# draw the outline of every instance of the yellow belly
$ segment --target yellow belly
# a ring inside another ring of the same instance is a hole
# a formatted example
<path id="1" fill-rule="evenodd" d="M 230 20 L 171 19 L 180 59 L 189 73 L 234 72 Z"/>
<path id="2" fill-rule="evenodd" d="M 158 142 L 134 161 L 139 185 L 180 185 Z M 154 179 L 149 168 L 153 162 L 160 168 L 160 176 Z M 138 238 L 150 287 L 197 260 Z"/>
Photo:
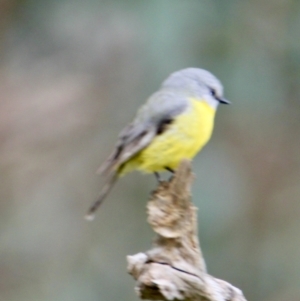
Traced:
<path id="1" fill-rule="evenodd" d="M 137 169 L 144 172 L 154 172 L 161 171 L 168 167 L 175 170 L 183 158 L 191 159 L 198 153 L 211 137 L 214 123 L 215 109 L 211 108 L 206 102 L 194 99 L 190 99 L 191 105 L 189 109 L 179 116 L 175 120 L 164 133 L 155 137 L 151 143 L 144 149 L 124 164 L 120 173 L 124 174 L 132 170 Z"/>

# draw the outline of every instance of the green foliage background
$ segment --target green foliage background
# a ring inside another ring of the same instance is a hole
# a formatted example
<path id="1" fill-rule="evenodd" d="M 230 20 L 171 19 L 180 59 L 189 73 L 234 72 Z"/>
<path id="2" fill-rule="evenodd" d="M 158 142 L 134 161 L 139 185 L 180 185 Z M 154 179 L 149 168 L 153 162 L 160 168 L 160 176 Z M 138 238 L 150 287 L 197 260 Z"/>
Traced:
<path id="1" fill-rule="evenodd" d="M 242 289 L 248 300 L 300 300 L 300 258 L 299 254 L 300 202 L 300 0 L 254 0 L 248 1 L 226 0 L 142 0 L 138 1 L 2 0 L 0 4 L 0 166 L 0 300 L 27 301 L 138 300 L 133 290 L 134 282 L 126 273 L 126 255 L 149 249 L 153 234 L 146 222 L 145 204 L 149 193 L 155 186 L 155 178 L 134 173 L 120 180 L 92 223 L 84 222 L 83 215 L 104 182 L 93 173 L 112 148 L 119 130 L 133 117 L 136 110 L 171 72 L 190 66 L 207 68 L 224 82 L 226 97 L 232 101 L 233 106 L 221 106 L 218 112 L 213 138 L 193 163 L 196 178 L 193 190 L 193 200 L 199 208 L 199 234 L 209 272 Z"/>

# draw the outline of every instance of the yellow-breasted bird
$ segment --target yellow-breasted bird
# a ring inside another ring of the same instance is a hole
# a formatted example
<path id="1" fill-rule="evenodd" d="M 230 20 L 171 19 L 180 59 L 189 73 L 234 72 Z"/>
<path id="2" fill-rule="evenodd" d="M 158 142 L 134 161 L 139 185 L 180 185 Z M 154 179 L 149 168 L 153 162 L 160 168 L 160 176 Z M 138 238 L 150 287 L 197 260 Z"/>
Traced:
<path id="1" fill-rule="evenodd" d="M 93 219 L 94 213 L 107 195 L 118 177 L 134 170 L 149 173 L 156 173 L 166 170 L 174 171 L 182 159 L 192 159 L 210 139 L 213 129 L 216 110 L 220 103 L 229 104 L 230 102 L 223 98 L 223 86 L 217 78 L 206 70 L 195 68 L 187 68 L 171 74 L 162 84 L 160 89 L 150 97 L 147 101 L 139 110 L 134 120 L 121 131 L 114 149 L 111 154 L 99 169 L 98 172 L 106 176 L 106 182 L 97 200 L 90 208 L 86 216 L 89 220 Z"/>

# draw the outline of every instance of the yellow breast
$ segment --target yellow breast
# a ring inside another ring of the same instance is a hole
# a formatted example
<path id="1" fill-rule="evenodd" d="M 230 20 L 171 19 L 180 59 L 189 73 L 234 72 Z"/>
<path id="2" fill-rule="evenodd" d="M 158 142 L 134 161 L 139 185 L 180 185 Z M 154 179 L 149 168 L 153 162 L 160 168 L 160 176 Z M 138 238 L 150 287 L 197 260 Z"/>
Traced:
<path id="1" fill-rule="evenodd" d="M 124 174 L 134 169 L 137 169 L 144 172 L 152 172 L 161 171 L 168 167 L 172 169 L 176 169 L 181 160 L 185 158 L 191 159 L 197 154 L 210 138 L 212 133 L 214 123 L 215 109 L 209 106 L 206 102 L 191 98 L 189 100 L 191 105 L 185 112 L 178 116 L 165 132 L 155 137 L 151 143 L 137 155 L 128 161 L 123 168 L 121 173 Z"/>

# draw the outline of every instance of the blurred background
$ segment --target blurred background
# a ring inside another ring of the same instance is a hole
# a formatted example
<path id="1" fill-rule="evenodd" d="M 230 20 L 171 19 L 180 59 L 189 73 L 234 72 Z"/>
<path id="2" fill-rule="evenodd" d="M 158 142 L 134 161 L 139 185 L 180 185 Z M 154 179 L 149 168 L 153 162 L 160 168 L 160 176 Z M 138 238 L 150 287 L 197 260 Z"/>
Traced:
<path id="1" fill-rule="evenodd" d="M 206 68 L 222 80 L 225 87 L 225 96 L 232 101 L 233 106 L 221 106 L 217 114 L 214 134 L 211 141 L 194 161 L 193 166 L 196 177 L 193 189 L 193 201 L 199 208 L 199 235 L 209 272 L 216 277 L 223 279 L 242 289 L 248 300 L 300 300 L 300 38 L 300 0 L 209 1 L 151 0 L 130 1 L 68 0 L 0 0 L 0 7 L 0 226 L 0 301 L 139 300 L 134 292 L 134 282 L 126 271 L 126 256 L 149 249 L 154 234 L 146 222 L 146 199 L 156 184 L 154 177 L 133 173 L 120 180 L 99 211 L 93 224 L 82 218 L 104 182 L 94 174 L 96 169 L 109 153 L 121 128 L 132 119 L 137 109 L 171 72 L 191 66 Z"/>

